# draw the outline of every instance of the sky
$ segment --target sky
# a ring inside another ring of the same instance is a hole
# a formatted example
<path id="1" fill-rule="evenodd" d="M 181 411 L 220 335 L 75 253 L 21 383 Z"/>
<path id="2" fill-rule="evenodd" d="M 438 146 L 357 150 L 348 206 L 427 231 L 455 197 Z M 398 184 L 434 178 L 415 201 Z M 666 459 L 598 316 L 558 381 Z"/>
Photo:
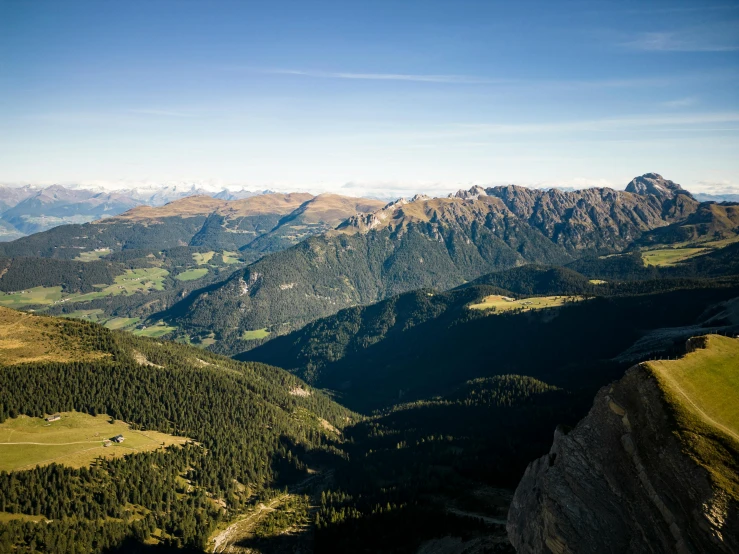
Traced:
<path id="1" fill-rule="evenodd" d="M 739 1 L 500 2 L 456 0 L 148 1 L 0 0 L 0 183 L 152 183 L 197 182 L 279 190 L 331 191 L 354 195 L 440 193 L 468 186 L 510 183 L 539 186 L 625 186 L 634 176 L 653 171 L 700 192 L 739 192 Z"/>

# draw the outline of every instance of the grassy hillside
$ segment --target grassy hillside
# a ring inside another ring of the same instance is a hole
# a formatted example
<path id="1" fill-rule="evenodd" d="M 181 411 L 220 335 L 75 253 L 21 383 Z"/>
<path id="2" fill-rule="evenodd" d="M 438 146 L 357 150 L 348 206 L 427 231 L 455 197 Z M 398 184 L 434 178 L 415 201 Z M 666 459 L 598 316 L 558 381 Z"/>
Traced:
<path id="1" fill-rule="evenodd" d="M 0 306 L 0 367 L 23 363 L 42 362 L 63 362 L 95 360 L 109 356 L 105 341 L 101 341 L 98 335 L 89 332 L 89 327 L 84 323 L 60 319 L 33 316 Z"/>
<path id="2" fill-rule="evenodd" d="M 739 501 L 739 417 L 739 339 L 715 335 L 693 338 L 689 343 L 689 352 L 680 359 L 653 361 L 643 364 L 657 379 L 676 417 L 678 434 L 686 449 L 696 461 L 710 472 L 720 488 Z"/>
<path id="3" fill-rule="evenodd" d="M 3 309 L 3 333 L 0 353 L 0 429 L 19 431 L 18 436 L 40 433 L 39 440 L 15 441 L 16 434 L 0 435 L 0 442 L 97 442 L 90 447 L 101 449 L 100 440 L 123 426 L 106 422 L 112 418 L 129 426 L 123 433 L 137 452 L 123 458 L 97 459 L 88 470 L 75 445 L 46 448 L 47 459 L 32 444 L 18 451 L 13 444 L 2 448 L 6 463 L 17 469 L 53 458 L 62 464 L 0 473 L 0 513 L 43 516 L 53 522 L 41 528 L 24 528 L 22 520 L 15 519 L 0 525 L 1 544 L 22 546 L 33 538 L 37 549 L 56 552 L 99 551 L 121 545 L 128 539 L 181 547 L 203 547 L 214 527 L 272 494 L 273 488 L 298 481 L 336 456 L 341 431 L 355 416 L 287 372 L 260 364 L 243 364 L 187 346 L 160 342 L 111 331 L 93 323 L 41 317 Z M 161 437 L 153 432 L 189 438 L 197 442 L 145 453 L 144 436 Z M 60 412 L 63 416 L 59 426 L 46 429 L 37 418 Z M 66 419 L 85 421 L 96 428 L 62 431 Z M 74 447 L 67 458 L 55 456 L 55 448 Z M 103 424 L 96 423 L 100 414 L 106 415 Z M 34 341 L 30 333 L 41 333 Z"/>
<path id="4" fill-rule="evenodd" d="M 735 240 L 739 232 L 739 204 L 726 202 L 720 204 L 712 202 L 707 202 L 699 205 L 696 211 L 682 221 L 649 232 L 639 239 L 639 243 L 646 246 L 657 244 L 686 245 L 695 245 L 702 244 L 709 246 L 719 242 Z"/>
<path id="5" fill-rule="evenodd" d="M 673 401 L 684 404 L 707 422 L 739 441 L 739 373 L 737 369 L 739 362 L 739 340 L 717 335 L 712 335 L 699 339 L 695 339 L 690 342 L 696 348 L 678 360 L 666 361 L 652 361 L 647 364 L 657 375 Z"/>
<path id="6" fill-rule="evenodd" d="M 513 311 L 533 311 L 549 309 L 560 307 L 585 300 L 583 297 L 575 296 L 548 296 L 524 298 L 517 300 L 507 296 L 494 294 L 483 297 L 479 302 L 469 305 L 469 309 L 488 311 L 498 314 Z"/>
<path id="7" fill-rule="evenodd" d="M 126 422 L 116 421 L 104 415 L 93 416 L 75 412 L 65 412 L 60 414 L 61 419 L 49 422 L 46 418 L 35 418 L 23 416 L 7 420 L 0 425 L 0 471 L 14 471 L 57 463 L 74 468 L 89 467 L 99 458 L 111 459 L 135 453 L 156 450 L 167 446 L 184 444 L 188 439 L 154 431 L 133 430 Z M 119 444 L 111 439 L 121 434 L 125 440 Z"/>

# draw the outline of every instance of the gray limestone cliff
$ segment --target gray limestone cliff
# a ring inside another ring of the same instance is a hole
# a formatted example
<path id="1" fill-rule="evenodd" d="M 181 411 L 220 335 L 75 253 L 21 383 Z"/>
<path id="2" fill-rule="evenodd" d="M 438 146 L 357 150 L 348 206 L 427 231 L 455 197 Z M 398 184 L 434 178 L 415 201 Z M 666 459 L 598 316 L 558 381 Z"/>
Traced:
<path id="1" fill-rule="evenodd" d="M 509 538 L 519 554 L 538 553 L 722 553 L 739 552 L 739 505 L 735 494 L 718 486 L 707 470 L 690 456 L 675 429 L 675 419 L 654 375 L 642 364 L 630 369 L 622 379 L 597 393 L 591 412 L 572 430 L 557 429 L 550 453 L 530 464 L 515 493 L 507 521 Z M 738 445 L 727 436 L 724 443 L 731 457 L 736 455 Z"/>

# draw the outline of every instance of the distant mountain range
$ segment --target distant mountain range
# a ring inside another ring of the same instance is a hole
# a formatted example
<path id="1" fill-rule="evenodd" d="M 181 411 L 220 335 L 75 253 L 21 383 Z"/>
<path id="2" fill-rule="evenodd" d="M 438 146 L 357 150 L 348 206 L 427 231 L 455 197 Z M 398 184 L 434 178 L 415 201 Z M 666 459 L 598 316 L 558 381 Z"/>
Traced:
<path id="1" fill-rule="evenodd" d="M 85 218 L 94 213 L 105 215 L 91 223 L 64 225 L 0 245 L 0 257 L 43 257 L 78 261 L 82 253 L 109 251 L 137 259 L 169 249 L 187 247 L 199 252 L 237 252 L 241 261 L 251 265 L 235 270 L 229 278 L 201 284 L 201 288 L 159 307 L 154 319 L 166 321 L 192 340 L 214 340 L 221 352 L 236 353 L 249 347 L 252 333 L 279 335 L 348 307 L 376 302 L 420 288 L 449 289 L 474 280 L 485 274 L 529 264 L 560 265 L 657 245 L 701 244 L 693 253 L 727 245 L 739 234 L 739 213 L 734 205 L 700 202 L 679 185 L 653 172 L 634 178 L 622 191 L 598 187 L 575 191 L 532 189 L 518 186 L 474 187 L 439 199 L 420 195 L 386 204 L 378 200 L 328 194 L 223 192 L 185 197 L 163 205 L 138 205 L 115 215 L 131 199 L 120 194 L 97 193 L 81 203 L 72 203 L 82 192 L 56 187 L 34 192 L 4 213 L 12 215 L 24 204 L 41 211 L 47 204 Z M 641 258 L 630 264 L 630 258 L 618 257 L 596 266 L 603 275 L 626 266 L 634 278 L 648 278 L 653 272 Z M 585 261 L 576 269 L 585 273 L 589 268 Z M 162 197 L 149 196 L 148 201 L 157 204 Z M 167 193 L 184 193 L 175 187 Z"/>
<path id="2" fill-rule="evenodd" d="M 120 214 L 137 205 L 161 206 L 189 196 L 207 196 L 225 201 L 241 200 L 254 196 L 273 193 L 275 191 L 225 188 L 208 184 L 177 183 L 175 184 L 151 185 L 132 187 L 127 185 L 117 188 L 57 184 L 46 187 L 34 185 L 14 186 L 0 185 L 0 242 L 13 240 L 34 233 L 47 230 L 59 225 L 84 223 Z M 531 189 L 524 187 L 510 186 L 489 188 L 475 187 L 471 189 L 484 191 L 508 189 L 511 196 L 521 196 L 521 191 L 532 191 L 536 197 L 542 192 L 548 196 L 565 195 L 578 191 L 571 187 L 561 187 L 554 189 Z M 695 194 L 694 198 L 702 202 L 739 202 L 739 194 L 716 195 L 712 194 Z M 396 199 L 369 197 L 381 203 L 387 203 Z"/>
<path id="3" fill-rule="evenodd" d="M 477 187 L 442 198 L 417 197 L 392 203 L 377 211 L 354 215 L 339 225 L 336 230 L 316 236 L 256 262 L 218 286 L 192 294 L 161 316 L 191 333 L 212 332 L 227 342 L 246 331 L 266 328 L 280 333 L 350 306 L 370 303 L 419 288 L 449 289 L 488 273 L 529 263 L 561 265 L 582 257 L 618 253 L 649 231 L 683 221 L 698 210 L 699 202 L 677 184 L 652 173 L 633 179 L 624 192 L 606 188 L 568 192 L 507 186 L 485 189 Z"/>
<path id="4" fill-rule="evenodd" d="M 73 259 L 83 251 L 108 249 L 114 252 L 125 250 L 142 249 L 158 250 L 182 246 L 190 246 L 218 250 L 243 251 L 245 257 L 257 258 L 263 254 L 293 245 L 306 237 L 333 229 L 341 222 L 358 212 L 368 212 L 380 209 L 384 205 L 381 201 L 328 194 L 316 196 L 305 193 L 282 194 L 267 193 L 236 200 L 224 200 L 207 196 L 189 196 L 161 206 L 139 205 L 123 213 L 84 224 L 63 225 L 0 245 L 0 257 L 34 256 Z"/>
<path id="5" fill-rule="evenodd" d="M 224 189 L 214 191 L 195 186 L 172 185 L 154 188 L 107 190 L 57 185 L 42 187 L 27 185 L 22 187 L 0 186 L 0 241 L 8 241 L 65 224 L 79 224 L 117 215 L 139 205 L 160 206 L 185 197 L 197 195 L 205 195 L 224 200 L 236 200 L 271 192 L 264 191 L 230 190 Z"/>

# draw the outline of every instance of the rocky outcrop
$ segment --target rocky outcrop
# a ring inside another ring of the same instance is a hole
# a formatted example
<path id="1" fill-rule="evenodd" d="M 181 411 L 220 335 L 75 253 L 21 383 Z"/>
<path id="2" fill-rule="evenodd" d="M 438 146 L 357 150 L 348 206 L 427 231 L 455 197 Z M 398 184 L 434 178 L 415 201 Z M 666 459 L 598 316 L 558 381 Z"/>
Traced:
<path id="1" fill-rule="evenodd" d="M 627 192 L 642 195 L 653 195 L 663 200 L 671 199 L 677 194 L 686 192 L 680 185 L 670 180 L 665 179 L 660 175 L 656 173 L 648 173 L 641 176 L 634 178 L 627 186 L 625 190 Z"/>
<path id="2" fill-rule="evenodd" d="M 646 232 L 684 218 L 694 212 L 698 204 L 689 193 L 676 184 L 656 174 L 650 173 L 632 180 L 624 192 L 606 188 L 592 188 L 576 191 L 563 191 L 558 189 L 542 190 L 511 185 L 488 188 L 487 194 L 501 199 L 512 213 L 539 230 L 551 240 L 571 251 L 591 250 L 596 251 L 607 251 L 623 249 Z"/>
<path id="3" fill-rule="evenodd" d="M 739 552 L 739 504 L 734 497 L 716 485 L 707 471 L 686 454 L 675 434 L 674 419 L 656 380 L 644 365 L 629 370 L 620 381 L 600 391 L 588 416 L 569 432 L 558 428 L 550 453 L 530 465 L 516 491 L 509 513 L 507 527 L 510 540 L 520 554 L 539 553 L 720 553 Z"/>

